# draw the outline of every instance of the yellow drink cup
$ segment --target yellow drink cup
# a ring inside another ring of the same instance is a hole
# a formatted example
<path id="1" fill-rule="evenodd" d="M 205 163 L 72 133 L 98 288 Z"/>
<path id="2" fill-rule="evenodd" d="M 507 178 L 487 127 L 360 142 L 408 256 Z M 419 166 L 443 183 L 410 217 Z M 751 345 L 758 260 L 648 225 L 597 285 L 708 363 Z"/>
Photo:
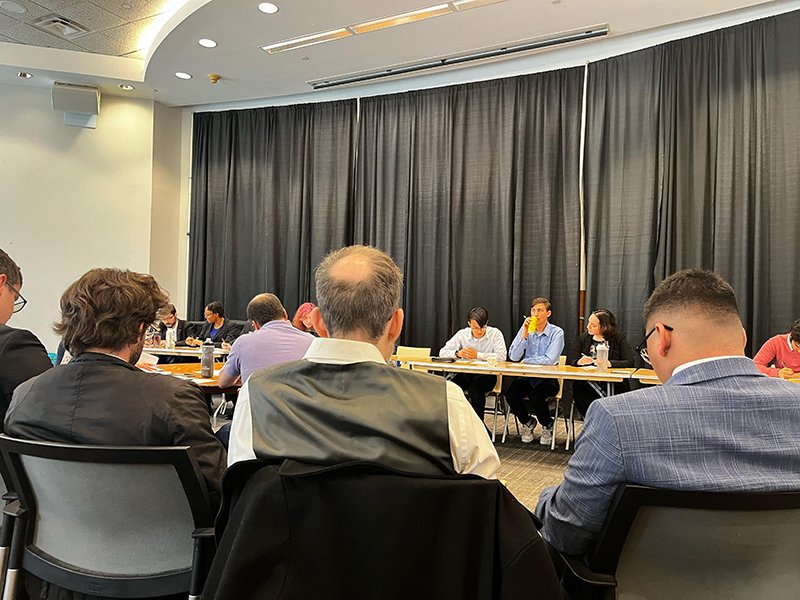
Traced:
<path id="1" fill-rule="evenodd" d="M 529 322 L 528 332 L 531 333 L 535 332 L 538 324 L 538 320 L 537 317 L 531 317 L 530 324 Z"/>

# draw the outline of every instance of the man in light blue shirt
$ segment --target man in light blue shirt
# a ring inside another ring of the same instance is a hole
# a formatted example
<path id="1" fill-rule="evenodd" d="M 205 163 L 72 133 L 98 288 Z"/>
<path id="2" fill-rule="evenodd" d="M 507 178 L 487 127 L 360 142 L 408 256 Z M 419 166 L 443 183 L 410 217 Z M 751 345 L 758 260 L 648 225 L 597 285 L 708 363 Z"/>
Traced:
<path id="1" fill-rule="evenodd" d="M 561 328 L 548 322 L 551 312 L 551 304 L 547 299 L 540 297 L 532 301 L 530 317 L 526 318 L 510 347 L 508 355 L 510 360 L 539 365 L 557 365 L 564 346 L 564 333 Z M 554 421 L 550 414 L 547 399 L 557 393 L 558 385 L 557 380 L 534 378 L 518 378 L 511 385 L 506 394 L 506 398 L 512 411 L 522 425 L 521 441 L 529 444 L 533 439 L 533 432 L 538 422 L 528 412 L 523 398 L 528 397 L 535 413 L 543 428 L 540 443 L 548 446 L 552 440 Z M 529 332 L 530 323 L 536 319 L 536 331 Z"/>

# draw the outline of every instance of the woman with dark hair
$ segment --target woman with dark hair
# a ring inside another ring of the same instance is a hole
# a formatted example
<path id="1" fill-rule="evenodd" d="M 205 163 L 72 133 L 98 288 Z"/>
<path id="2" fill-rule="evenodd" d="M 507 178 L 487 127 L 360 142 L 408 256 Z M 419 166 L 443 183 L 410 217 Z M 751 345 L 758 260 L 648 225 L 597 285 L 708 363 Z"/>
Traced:
<path id="1" fill-rule="evenodd" d="M 311 323 L 310 314 L 316 306 L 310 302 L 306 302 L 298 308 L 292 320 L 292 323 L 294 327 L 302 331 L 308 332 L 314 335 L 317 335 Z"/>
<path id="2" fill-rule="evenodd" d="M 597 360 L 597 347 L 603 343 L 608 347 L 609 368 L 634 368 L 634 354 L 627 340 L 626 334 L 617 330 L 615 315 L 606 309 L 598 309 L 591 313 L 587 323 L 587 331 L 579 336 L 573 345 L 568 357 L 568 364 L 575 366 L 595 365 Z M 587 382 L 575 381 L 572 386 L 573 400 L 580 413 L 585 416 L 591 402 L 600 396 L 598 392 Z M 627 391 L 625 384 L 615 384 L 621 388 L 618 392 Z"/>
<path id="3" fill-rule="evenodd" d="M 206 323 L 197 337 L 190 337 L 186 339 L 186 344 L 192 346 L 201 346 L 206 338 L 210 338 L 216 347 L 229 347 L 235 340 L 241 332 L 241 325 L 225 318 L 223 305 L 219 301 L 215 301 L 208 304 L 205 309 L 205 315 Z"/>
<path id="4" fill-rule="evenodd" d="M 439 356 L 444 357 L 455 357 L 469 359 L 486 360 L 488 354 L 495 354 L 498 361 L 505 361 L 507 357 L 507 348 L 503 334 L 499 329 L 488 326 L 489 315 L 487 310 L 482 307 L 475 307 L 468 312 L 467 327 L 460 330 L 452 337 L 440 351 Z M 485 405 L 485 394 L 496 386 L 497 376 L 463 373 L 459 373 L 451 380 L 465 391 L 470 402 L 479 417 L 483 420 Z"/>

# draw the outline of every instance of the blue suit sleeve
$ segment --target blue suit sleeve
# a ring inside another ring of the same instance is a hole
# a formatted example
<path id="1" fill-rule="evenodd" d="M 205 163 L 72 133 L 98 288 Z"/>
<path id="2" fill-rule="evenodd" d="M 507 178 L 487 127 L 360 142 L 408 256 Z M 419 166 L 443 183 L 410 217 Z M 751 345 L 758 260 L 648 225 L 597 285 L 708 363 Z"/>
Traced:
<path id="1" fill-rule="evenodd" d="M 593 402 L 587 414 L 583 431 L 576 443 L 575 453 L 570 460 L 562 483 L 557 486 L 546 488 L 541 494 L 534 514 L 544 522 L 541 533 L 545 540 L 564 553 L 581 556 L 590 551 L 604 522 L 609 507 L 618 486 L 625 481 L 625 472 L 619 437 L 614 419 L 601 402 Z"/>

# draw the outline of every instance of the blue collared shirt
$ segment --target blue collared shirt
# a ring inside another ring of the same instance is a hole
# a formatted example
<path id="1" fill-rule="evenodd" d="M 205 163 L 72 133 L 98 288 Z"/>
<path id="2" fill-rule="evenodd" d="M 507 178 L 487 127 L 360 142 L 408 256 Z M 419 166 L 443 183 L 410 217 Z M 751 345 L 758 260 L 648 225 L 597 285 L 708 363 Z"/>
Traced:
<path id="1" fill-rule="evenodd" d="M 564 346 L 564 333 L 561 328 L 548 322 L 542 333 L 530 333 L 526 339 L 521 338 L 524 326 L 521 327 L 509 349 L 508 356 L 511 361 L 518 361 L 524 356 L 523 362 L 527 364 L 546 365 L 557 365 Z"/>

